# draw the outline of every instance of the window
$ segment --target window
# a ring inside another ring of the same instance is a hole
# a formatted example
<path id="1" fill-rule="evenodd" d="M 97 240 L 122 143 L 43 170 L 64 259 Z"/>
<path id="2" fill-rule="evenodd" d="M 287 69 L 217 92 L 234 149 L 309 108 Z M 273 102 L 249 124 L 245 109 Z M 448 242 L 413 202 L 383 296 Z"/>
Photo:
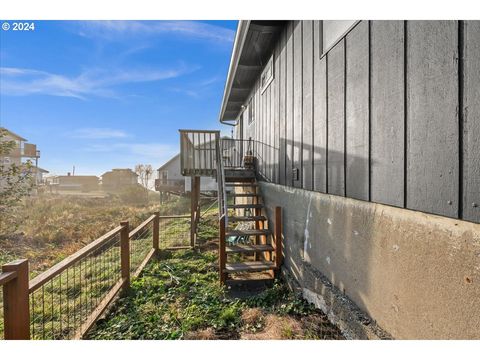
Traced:
<path id="1" fill-rule="evenodd" d="M 162 184 L 166 185 L 168 182 L 168 170 L 163 170 L 161 173 L 161 184 Z"/>
<path id="2" fill-rule="evenodd" d="M 261 92 L 262 94 L 273 80 L 274 78 L 273 57 L 273 55 L 272 55 L 266 65 L 261 75 Z"/>
<path id="3" fill-rule="evenodd" d="M 255 100 L 254 96 L 252 96 L 249 101 L 248 108 L 248 124 L 250 124 L 254 122 L 255 120 Z"/>
<path id="4" fill-rule="evenodd" d="M 325 53 L 337 43 L 339 39 L 343 38 L 343 36 L 358 22 L 355 20 L 322 20 L 322 48 L 321 54 Z"/>
<path id="5" fill-rule="evenodd" d="M 3 162 L 5 164 L 10 164 L 11 162 L 11 161 L 10 157 L 4 157 Z"/>

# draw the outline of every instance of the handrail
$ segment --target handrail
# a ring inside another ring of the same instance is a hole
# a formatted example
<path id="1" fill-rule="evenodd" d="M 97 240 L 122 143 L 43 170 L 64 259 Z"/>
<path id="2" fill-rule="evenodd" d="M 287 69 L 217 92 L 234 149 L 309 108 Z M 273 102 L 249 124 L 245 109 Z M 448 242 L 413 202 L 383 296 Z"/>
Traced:
<path id="1" fill-rule="evenodd" d="M 186 218 L 191 218 L 191 215 L 162 215 L 164 216 L 159 216 L 160 219 L 169 219 Z"/>
<path id="2" fill-rule="evenodd" d="M 17 272 L 13 271 L 12 272 L 8 272 L 0 273 L 0 286 L 2 286 L 6 284 L 17 277 L 18 276 Z"/>
<path id="3" fill-rule="evenodd" d="M 225 226 L 228 226 L 228 217 L 227 200 L 225 180 L 224 167 L 222 155 L 221 150 L 220 152 L 221 146 L 221 139 L 218 137 L 216 140 L 217 169 L 218 194 L 219 218 L 223 216 L 225 217 Z"/>
<path id="4" fill-rule="evenodd" d="M 67 268 L 72 264 L 84 258 L 110 240 L 115 236 L 121 232 L 124 226 L 118 226 L 112 230 L 86 246 L 70 256 L 66 258 L 49 269 L 39 275 L 29 282 L 29 293 L 33 292 Z"/>
<path id="5" fill-rule="evenodd" d="M 179 132 L 182 133 L 206 133 L 215 134 L 220 132 L 217 130 L 199 130 L 183 129 L 179 129 Z"/>
<path id="6" fill-rule="evenodd" d="M 153 214 L 138 226 L 129 233 L 129 237 L 131 238 L 133 237 L 140 231 L 155 219 L 156 215 L 154 214 Z"/>

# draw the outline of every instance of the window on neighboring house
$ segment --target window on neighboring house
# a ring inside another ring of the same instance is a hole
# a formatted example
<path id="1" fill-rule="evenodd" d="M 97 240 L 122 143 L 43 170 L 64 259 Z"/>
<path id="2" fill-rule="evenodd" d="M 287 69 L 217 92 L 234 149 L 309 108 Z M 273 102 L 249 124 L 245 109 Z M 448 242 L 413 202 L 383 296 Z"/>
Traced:
<path id="1" fill-rule="evenodd" d="M 4 157 L 3 159 L 3 163 L 6 164 L 10 164 L 11 162 L 11 161 L 10 157 Z"/>
<path id="2" fill-rule="evenodd" d="M 255 100 L 254 96 L 252 96 L 249 101 L 248 108 L 248 124 L 250 124 L 254 122 L 255 120 Z"/>
<path id="3" fill-rule="evenodd" d="M 320 37 L 322 39 L 321 50 L 321 54 L 323 54 L 332 48 L 351 28 L 357 21 L 355 20 L 323 20 L 321 28 L 322 33 Z"/>
<path id="4" fill-rule="evenodd" d="M 168 181 L 167 182 L 168 178 L 168 170 L 163 170 L 161 173 L 161 183 L 165 185 L 166 185 Z"/>
<path id="5" fill-rule="evenodd" d="M 273 56 L 274 55 L 272 55 L 266 65 L 261 75 L 261 90 L 262 94 L 268 88 L 269 84 L 273 81 L 274 77 Z"/>

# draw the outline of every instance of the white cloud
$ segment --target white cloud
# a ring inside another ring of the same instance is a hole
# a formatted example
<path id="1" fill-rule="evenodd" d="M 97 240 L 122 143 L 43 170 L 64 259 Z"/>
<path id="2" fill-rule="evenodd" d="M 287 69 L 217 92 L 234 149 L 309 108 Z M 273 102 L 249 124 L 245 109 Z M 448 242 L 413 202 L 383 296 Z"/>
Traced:
<path id="1" fill-rule="evenodd" d="M 90 96 L 105 97 L 115 98 L 120 96 L 112 89 L 117 85 L 146 82 L 151 82 L 174 78 L 197 69 L 197 67 L 188 67 L 184 64 L 181 64 L 175 68 L 169 69 L 130 69 L 126 70 L 118 69 L 109 70 L 99 69 L 92 69 L 84 72 L 77 76 L 69 76 L 56 74 L 32 69 L 5 67 L 0 68 L 0 89 L 3 95 L 20 95 L 41 94 L 59 96 L 73 97 L 81 99 L 85 99 Z"/>
<path id="2" fill-rule="evenodd" d="M 97 37 L 112 41 L 124 39 L 125 36 L 157 36 L 163 34 L 175 34 L 191 38 L 202 39 L 211 41 L 229 43 L 233 42 L 235 34 L 233 30 L 227 28 L 197 21 L 131 21 L 85 21 L 79 22 L 78 34 L 82 36 L 95 38 Z"/>
<path id="3" fill-rule="evenodd" d="M 83 129 L 78 129 L 72 132 L 69 136 L 73 138 L 86 139 L 104 139 L 125 138 L 128 136 L 127 133 L 122 130 L 113 129 L 107 128 L 81 128 Z"/>

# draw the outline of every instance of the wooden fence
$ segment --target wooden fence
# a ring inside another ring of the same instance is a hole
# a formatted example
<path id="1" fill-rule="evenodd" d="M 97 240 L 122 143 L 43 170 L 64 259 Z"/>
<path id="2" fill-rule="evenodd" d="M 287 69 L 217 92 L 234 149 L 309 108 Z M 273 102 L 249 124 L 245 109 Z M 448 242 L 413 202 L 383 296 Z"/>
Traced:
<path id="1" fill-rule="evenodd" d="M 104 235 L 36 277 L 30 281 L 28 260 L 19 260 L 3 265 L 0 277 L 0 290 L 3 286 L 3 318 L 4 338 L 8 340 L 19 339 L 79 339 L 83 337 L 118 294 L 129 288 L 130 278 L 138 276 L 147 263 L 157 254 L 161 246 L 167 248 L 185 247 L 190 237 L 190 216 L 160 216 L 156 212 L 131 232 L 128 221 L 121 222 L 119 226 Z"/>

